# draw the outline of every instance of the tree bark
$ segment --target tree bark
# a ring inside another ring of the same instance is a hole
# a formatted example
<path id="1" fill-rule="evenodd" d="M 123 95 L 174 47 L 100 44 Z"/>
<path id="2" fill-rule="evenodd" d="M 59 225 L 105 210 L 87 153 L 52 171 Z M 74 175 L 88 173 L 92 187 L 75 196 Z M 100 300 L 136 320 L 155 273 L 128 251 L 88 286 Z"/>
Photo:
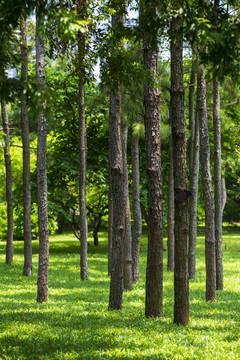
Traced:
<path id="1" fill-rule="evenodd" d="M 11 265 L 13 261 L 14 248 L 13 243 L 13 206 L 12 183 L 12 170 L 11 166 L 10 145 L 9 129 L 8 116 L 6 106 L 6 102 L 1 98 L 1 110 L 3 129 L 5 142 L 4 149 L 5 164 L 6 172 L 6 189 L 7 211 L 7 230 L 6 253 L 6 263 Z"/>
<path id="2" fill-rule="evenodd" d="M 223 290 L 223 275 L 222 252 L 222 188 L 221 165 L 221 131 L 220 108 L 220 85 L 218 81 L 214 81 L 213 88 L 213 115 L 214 137 L 214 177 L 215 199 L 215 228 L 216 250 L 216 290 Z"/>
<path id="3" fill-rule="evenodd" d="M 147 258 L 146 281 L 145 313 L 146 317 L 162 317 L 162 312 L 163 256 L 163 243 L 162 200 L 163 196 L 162 191 L 161 147 L 160 134 L 160 96 L 158 88 L 156 84 L 158 73 L 158 30 L 155 22 L 157 18 L 157 9 L 155 0 L 149 4 L 143 0 L 141 4 L 140 14 L 141 28 L 143 35 L 143 64 L 147 77 L 144 89 L 144 97 L 145 113 L 144 115 L 147 169 L 148 201 L 148 253 Z"/>
<path id="4" fill-rule="evenodd" d="M 113 221 L 113 210 L 112 191 L 112 185 L 111 176 L 110 171 L 111 173 L 111 168 L 109 168 L 109 183 L 108 202 L 108 275 L 112 274 L 111 273 L 111 264 L 112 244 L 112 237 L 113 231 L 112 233 Z M 109 133 L 109 149 L 113 148 L 112 147 L 112 145 L 110 143 L 111 139 L 110 138 L 110 130 Z M 109 157 L 109 165 L 110 163 L 110 156 Z M 110 155 L 110 151 L 109 150 L 109 155 Z"/>
<path id="5" fill-rule="evenodd" d="M 129 197 L 128 177 L 127 156 L 127 151 L 128 129 L 128 125 L 126 121 L 122 127 L 122 145 L 123 167 L 123 175 L 124 197 L 124 201 L 125 223 L 124 229 L 123 250 L 123 277 L 124 289 L 131 291 L 132 289 L 132 248 L 131 224 L 131 217 Z"/>
<path id="6" fill-rule="evenodd" d="M 212 182 L 210 166 L 210 150 L 208 128 L 207 108 L 206 99 L 206 84 L 204 70 L 199 69 L 198 73 L 197 96 L 197 108 L 199 120 L 201 163 L 202 184 L 204 201 L 205 213 L 205 249 L 206 271 L 206 301 L 214 301 L 216 297 L 216 275 L 215 244 L 214 210 L 213 197 Z"/>
<path id="7" fill-rule="evenodd" d="M 199 140 L 199 123 L 198 114 L 194 115 L 194 101 L 195 79 L 196 72 L 195 69 L 195 64 L 193 61 L 192 67 L 191 78 L 190 83 L 194 85 L 189 88 L 189 121 L 191 133 L 190 142 L 190 159 L 189 163 L 190 173 L 190 189 L 191 195 L 189 205 L 189 239 L 188 262 L 188 268 L 189 278 L 195 279 L 196 265 L 196 253 L 197 231 L 197 216 L 198 194 L 198 188 L 199 166 L 199 149 L 200 145 Z"/>
<path id="8" fill-rule="evenodd" d="M 123 277 L 123 239 L 125 220 L 123 194 L 124 196 L 123 177 L 123 163 L 121 143 L 121 135 L 120 131 L 121 125 L 121 94 L 120 87 L 115 95 L 112 91 L 110 95 L 109 128 L 109 137 L 113 138 L 110 143 L 112 147 L 109 149 L 110 153 L 110 161 L 111 181 L 113 208 L 112 242 L 111 267 L 110 297 L 109 298 L 109 309 L 116 310 L 123 308 L 122 307 Z"/>
<path id="9" fill-rule="evenodd" d="M 37 157 L 37 174 L 38 196 L 38 216 L 39 238 L 39 257 L 38 278 L 37 301 L 40 302 L 48 302 L 48 276 L 49 254 L 49 240 L 48 217 L 47 190 L 46 152 L 47 130 L 47 121 L 45 113 L 46 109 L 46 101 L 45 97 L 46 85 L 44 52 L 44 41 L 43 36 L 38 29 L 41 25 L 42 17 L 37 6 L 36 17 L 36 71 L 38 90 L 41 94 L 41 97 L 38 101 L 38 134 Z"/>
<path id="10" fill-rule="evenodd" d="M 86 154 L 87 144 L 86 128 L 85 119 L 85 91 L 84 87 L 85 79 L 85 64 L 84 66 L 85 56 L 86 38 L 85 34 L 79 32 L 78 47 L 78 72 L 79 76 L 78 87 L 78 102 L 79 124 L 79 203 L 80 217 L 79 221 L 80 229 L 80 241 L 81 245 L 80 266 L 80 276 L 83 281 L 88 279 L 87 264 L 87 250 L 88 228 L 86 210 L 86 174 L 87 158 Z M 78 0 L 77 5 L 77 11 L 79 16 L 84 19 L 86 16 L 87 6 L 88 0 Z"/>
<path id="11" fill-rule="evenodd" d="M 112 208 L 113 212 L 112 227 L 112 244 L 111 261 L 110 265 L 111 269 L 110 294 L 109 299 L 109 310 L 120 310 L 122 307 L 123 279 L 123 240 L 125 223 L 124 200 L 124 180 L 123 159 L 121 137 L 121 96 L 120 81 L 118 81 L 115 88 L 111 89 L 110 97 L 109 118 L 109 152 L 110 180 L 111 182 L 110 187 L 112 195 Z M 119 25 L 125 23 L 125 17 L 124 13 L 125 5 L 125 1 L 121 1 L 121 11 L 117 11 L 112 17 L 112 26 L 113 32 L 117 31 Z M 117 51 L 117 44 L 114 44 L 114 50 Z M 123 46 L 122 42 L 120 46 Z"/>
<path id="12" fill-rule="evenodd" d="M 183 325 L 187 325 L 189 321 L 189 295 L 188 272 L 188 203 L 187 180 L 186 145 L 186 130 L 184 100 L 183 72 L 182 43 L 182 20 L 179 16 L 172 19 L 171 29 L 174 35 L 171 43 L 171 116 L 173 143 L 173 158 L 174 180 L 175 216 L 174 234 L 175 236 L 175 258 L 174 281 L 174 323 Z"/>
<path id="13" fill-rule="evenodd" d="M 140 247 L 140 243 L 142 232 L 142 218 L 140 200 L 140 183 L 139 160 L 139 151 L 138 144 L 139 142 L 138 135 L 132 133 L 131 140 L 131 152 L 132 174 L 132 201 L 133 221 L 132 244 L 133 278 L 133 283 L 137 283 L 139 280 L 139 265 Z"/>
<path id="14" fill-rule="evenodd" d="M 27 92 L 28 84 L 27 86 L 28 76 L 28 56 L 27 41 L 26 20 L 23 16 L 21 19 L 21 34 L 22 38 L 21 51 L 22 60 L 21 73 L 21 80 L 23 84 L 23 92 L 21 96 L 21 125 L 22 131 L 23 153 L 23 217 L 24 239 L 24 264 L 23 275 L 28 276 L 32 276 L 32 243 L 31 220 L 31 192 L 30 169 L 30 160 L 29 137 L 28 108 L 27 105 Z"/>
<path id="15" fill-rule="evenodd" d="M 86 134 L 85 115 L 84 92 L 84 84 L 81 78 L 79 81 L 79 157 L 80 161 L 79 182 L 79 197 L 80 219 L 80 233 L 81 251 L 80 268 L 81 276 L 81 280 L 87 280 L 88 276 L 87 269 L 87 245 L 88 231 L 86 211 Z"/>
<path id="16" fill-rule="evenodd" d="M 174 271 L 174 249 L 175 245 L 174 230 L 174 187 L 173 166 L 173 158 L 172 137 L 172 133 L 169 137 L 169 163 L 168 184 L 168 223 L 167 221 L 168 227 L 168 238 L 167 242 L 168 252 L 168 256 L 167 269 L 170 271 Z"/>

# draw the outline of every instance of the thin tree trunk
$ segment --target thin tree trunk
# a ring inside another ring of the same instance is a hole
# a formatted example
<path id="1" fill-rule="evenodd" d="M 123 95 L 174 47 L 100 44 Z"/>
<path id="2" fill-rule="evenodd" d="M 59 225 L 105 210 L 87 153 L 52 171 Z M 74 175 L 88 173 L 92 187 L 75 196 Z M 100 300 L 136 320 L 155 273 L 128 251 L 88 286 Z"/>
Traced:
<path id="1" fill-rule="evenodd" d="M 215 228 L 216 250 L 216 290 L 223 290 L 223 275 L 222 252 L 222 189 L 221 166 L 221 132 L 220 109 L 220 85 L 218 81 L 214 81 L 213 88 L 213 115 L 214 137 L 214 177 L 215 199 Z"/>
<path id="2" fill-rule="evenodd" d="M 6 106 L 6 102 L 1 99 L 1 110 L 3 127 L 3 131 L 5 135 L 4 140 L 5 138 L 4 153 L 5 160 L 6 176 L 6 188 L 7 210 L 7 231 L 6 254 L 6 264 L 12 264 L 13 260 L 14 247 L 13 246 L 13 206 L 12 183 L 12 172 L 11 165 L 10 146 L 9 129 L 8 116 Z"/>
<path id="3" fill-rule="evenodd" d="M 139 280 L 139 265 L 140 247 L 140 243 L 142 232 L 142 218 L 140 200 L 140 183 L 139 160 L 139 150 L 138 146 L 139 140 L 138 135 L 132 133 L 131 142 L 131 152 L 132 174 L 132 201 L 133 221 L 132 244 L 132 249 L 133 271 L 133 283 L 137 283 Z"/>
<path id="4" fill-rule="evenodd" d="M 168 256 L 167 269 L 170 271 L 174 271 L 174 249 L 175 245 L 174 230 L 174 187 L 173 166 L 173 158 L 172 137 L 172 133 L 169 137 L 169 165 L 168 186 L 168 222 L 167 220 L 168 228 L 168 238 L 167 242 L 168 252 Z"/>
<path id="5" fill-rule="evenodd" d="M 144 88 L 144 95 L 145 115 L 144 113 L 147 168 L 148 200 L 148 253 L 147 258 L 146 281 L 145 313 L 146 317 L 162 317 L 163 268 L 163 243 L 162 200 L 163 196 L 162 189 L 161 149 L 160 132 L 160 96 L 158 88 L 155 83 L 158 75 L 158 33 L 157 28 L 151 26 L 157 17 L 157 7 L 151 3 L 149 4 L 143 0 L 141 4 L 140 15 L 141 26 L 143 35 L 143 65 L 147 75 L 146 82 Z"/>
<path id="6" fill-rule="evenodd" d="M 125 221 L 124 233 L 123 248 L 123 275 L 124 289 L 131 291 L 132 289 L 132 249 L 131 226 L 131 217 L 129 197 L 128 177 L 127 156 L 127 151 L 128 129 L 128 125 L 126 121 L 122 127 L 122 152 L 123 160 L 124 192 L 124 199 Z"/>
<path id="7" fill-rule="evenodd" d="M 23 275 L 28 276 L 32 276 L 32 243 L 31 220 L 31 192 L 30 169 L 30 160 L 29 137 L 28 108 L 27 105 L 27 98 L 28 64 L 27 34 L 26 27 L 26 20 L 23 16 L 21 19 L 21 32 L 22 40 L 21 51 L 22 59 L 21 76 L 21 80 L 23 84 L 24 91 L 21 97 L 21 123 L 22 131 L 23 153 L 23 217 L 24 239 L 24 264 Z"/>
<path id="8" fill-rule="evenodd" d="M 112 246 L 112 239 L 113 215 L 113 209 L 112 192 L 112 188 L 111 173 L 110 175 L 111 167 L 109 170 L 109 183 L 108 202 L 108 275 L 112 274 L 111 273 L 111 264 Z M 113 148 L 112 147 L 112 145 L 110 143 L 110 130 L 109 133 L 109 149 Z M 109 157 L 109 165 L 110 163 L 110 156 Z M 109 154 L 110 155 L 110 151 Z"/>
<path id="9" fill-rule="evenodd" d="M 216 275 L 215 244 L 214 210 L 212 180 L 210 166 L 210 150 L 208 128 L 207 108 L 206 101 L 206 84 L 204 70 L 199 69 L 198 73 L 197 96 L 197 108 L 199 120 L 200 142 L 202 183 L 204 201 L 205 211 L 205 249 L 206 271 L 206 301 L 214 301 L 216 297 Z"/>
<path id="10" fill-rule="evenodd" d="M 80 78 L 79 85 L 79 157 L 80 161 L 79 182 L 79 197 L 80 219 L 80 231 L 81 253 L 80 266 L 81 276 L 81 280 L 87 280 L 88 276 L 87 269 L 87 245 L 88 231 L 86 211 L 86 134 L 85 115 L 84 92 L 84 83 Z"/>
<path id="11" fill-rule="evenodd" d="M 188 272 L 188 203 L 187 180 L 186 145 L 186 128 L 184 102 L 183 71 L 182 44 L 182 19 L 178 17 L 172 20 L 171 28 L 173 32 L 178 37 L 171 40 L 171 116 L 173 143 L 173 158 L 174 180 L 175 216 L 174 234 L 175 236 L 175 257 L 174 280 L 174 323 L 183 325 L 187 325 L 189 321 L 189 295 Z"/>
<path id="12" fill-rule="evenodd" d="M 222 177 L 221 181 L 221 185 L 222 201 L 221 206 L 222 222 L 223 220 L 223 214 L 227 199 L 226 183 L 225 179 L 226 178 Z"/>
<path id="13" fill-rule="evenodd" d="M 111 269 L 110 294 L 109 297 L 109 310 L 120 310 L 122 307 L 123 281 L 123 240 L 125 223 L 124 200 L 124 180 L 123 159 L 121 137 L 121 91 L 119 81 L 115 88 L 111 89 L 110 97 L 109 118 L 109 155 L 110 177 L 111 182 L 110 186 L 112 197 L 113 216 L 112 223 L 112 236 Z M 124 12 L 126 4 L 124 0 L 120 4 L 122 8 L 112 16 L 112 26 L 113 32 L 117 32 L 120 24 L 120 26 L 125 24 L 125 17 Z M 114 50 L 117 51 L 117 44 L 114 44 Z"/>
<path id="14" fill-rule="evenodd" d="M 87 159 L 86 155 L 87 143 L 86 129 L 85 118 L 85 91 L 84 87 L 85 79 L 85 65 L 84 67 L 85 55 L 86 39 L 85 34 L 79 33 L 78 50 L 79 58 L 78 56 L 79 64 L 78 62 L 79 70 L 79 88 L 78 101 L 79 123 L 79 161 L 80 165 L 79 170 L 79 198 L 80 220 L 79 218 L 80 226 L 80 241 L 81 245 L 80 266 L 80 276 L 83 281 L 88 279 L 87 264 L 87 250 L 88 228 L 86 210 L 86 173 Z M 84 19 L 86 15 L 88 0 L 78 0 L 77 7 L 78 14 Z"/>
<path id="15" fill-rule="evenodd" d="M 190 190 L 191 194 L 189 206 L 189 239 L 188 262 L 188 266 L 189 278 L 195 279 L 196 265 L 196 252 L 197 230 L 197 216 L 198 194 L 198 188 L 199 166 L 199 149 L 200 145 L 199 140 L 199 123 L 198 114 L 194 115 L 194 93 L 195 77 L 196 73 L 195 68 L 195 64 L 193 61 L 192 67 L 191 78 L 190 82 L 194 85 L 189 88 L 189 120 L 191 132 L 190 143 L 190 162 L 189 160 L 190 168 Z"/>
<path id="16" fill-rule="evenodd" d="M 189 141 L 190 145 L 189 150 L 189 165 L 190 173 L 191 175 L 193 165 L 194 163 L 193 157 L 194 149 L 195 141 L 194 143 L 195 131 L 196 128 L 195 123 L 195 118 L 194 103 L 195 87 L 196 67 L 196 62 L 192 58 L 192 63 L 190 80 L 189 95 L 189 124 L 190 136 Z"/>
<path id="17" fill-rule="evenodd" d="M 47 128 L 47 120 L 45 115 L 46 107 L 45 91 L 46 89 L 45 63 L 44 54 L 44 42 L 43 35 L 39 32 L 39 28 L 41 25 L 42 18 L 40 18 L 39 7 L 37 7 L 36 22 L 36 72 L 38 88 L 42 96 L 40 100 L 38 100 L 38 134 L 37 157 L 37 174 L 38 196 L 38 216 L 39 238 L 39 257 L 38 278 L 37 301 L 40 302 L 48 302 L 48 276 L 49 254 L 49 240 L 48 217 L 47 188 L 46 154 Z"/>

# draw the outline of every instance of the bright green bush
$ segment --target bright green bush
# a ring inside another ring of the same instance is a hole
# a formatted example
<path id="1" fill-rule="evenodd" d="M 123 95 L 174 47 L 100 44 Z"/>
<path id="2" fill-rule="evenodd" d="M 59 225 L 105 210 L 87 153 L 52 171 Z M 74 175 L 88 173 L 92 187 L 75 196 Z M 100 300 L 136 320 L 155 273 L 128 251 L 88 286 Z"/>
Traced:
<path id="1" fill-rule="evenodd" d="M 14 240 L 23 240 L 23 207 L 19 205 L 14 209 Z M 7 235 L 7 205 L 5 201 L 0 204 L 0 240 L 5 240 Z M 38 214 L 37 205 L 33 203 L 32 208 L 31 216 L 32 234 L 32 238 L 37 240 L 38 236 Z M 56 232 L 57 228 L 57 220 L 55 216 L 50 211 L 49 215 L 49 219 L 48 224 L 49 228 L 49 232 L 52 236 Z"/>

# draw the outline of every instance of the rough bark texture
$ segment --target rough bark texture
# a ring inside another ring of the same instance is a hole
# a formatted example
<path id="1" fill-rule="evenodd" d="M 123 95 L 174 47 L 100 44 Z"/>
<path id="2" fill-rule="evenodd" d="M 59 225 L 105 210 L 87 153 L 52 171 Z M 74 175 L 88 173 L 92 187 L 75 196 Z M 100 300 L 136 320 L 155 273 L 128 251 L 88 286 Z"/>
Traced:
<path id="1" fill-rule="evenodd" d="M 128 125 L 126 121 L 122 127 L 122 146 L 123 168 L 123 175 L 124 197 L 124 201 L 125 223 L 124 229 L 123 248 L 123 277 L 124 289 L 131 291 L 132 289 L 132 248 L 131 225 L 131 217 L 129 197 L 128 178 L 127 155 L 127 151 L 128 129 Z"/>
<path id="2" fill-rule="evenodd" d="M 206 88 L 205 75 L 203 70 L 199 69 L 198 73 L 197 96 L 197 108 L 199 120 L 200 142 L 201 175 L 205 210 L 205 249 L 206 271 L 206 301 L 214 301 L 216 297 L 216 272 L 215 249 L 215 237 L 214 214 L 213 192 L 212 187 L 212 181 L 210 167 L 210 152 L 208 128 L 208 124 L 206 100 Z"/>
<path id="3" fill-rule="evenodd" d="M 23 153 L 23 217 L 24 239 L 24 262 L 23 275 L 28 276 L 32 276 L 32 243 L 31 220 L 31 193 L 30 170 L 30 160 L 29 137 L 29 125 L 28 121 L 27 92 L 28 70 L 28 58 L 27 39 L 26 24 L 26 20 L 23 16 L 21 19 L 21 34 L 22 38 L 21 51 L 22 60 L 21 73 L 21 80 L 24 88 L 24 92 L 21 96 L 21 125 L 22 131 Z"/>
<path id="4" fill-rule="evenodd" d="M 79 221 L 80 227 L 80 241 L 81 245 L 80 266 L 80 272 L 81 280 L 87 280 L 88 276 L 87 269 L 87 248 L 88 230 L 86 210 L 86 170 L 87 162 L 86 157 L 87 139 L 86 135 L 85 112 L 85 95 L 84 91 L 85 73 L 85 69 L 84 64 L 86 40 L 85 34 L 79 33 L 78 47 L 79 59 L 78 57 L 79 63 L 78 62 L 79 84 L 78 104 L 79 120 L 79 161 L 80 165 L 79 172 L 79 201 L 80 217 Z M 77 7 L 78 14 L 84 19 L 86 15 L 87 7 L 88 0 L 78 0 Z"/>
<path id="5" fill-rule="evenodd" d="M 131 142 L 131 152 L 132 174 L 132 201 L 133 221 L 132 244 L 132 250 L 133 272 L 133 283 L 137 283 L 139 280 L 139 263 L 140 247 L 140 243 L 142 232 L 142 218 L 140 200 L 140 183 L 139 160 L 139 150 L 138 145 L 139 141 L 138 136 L 132 133 Z"/>
<path id="6" fill-rule="evenodd" d="M 121 92 L 119 84 L 114 84 L 117 86 L 111 89 L 110 97 L 109 118 L 109 159 L 111 187 L 113 212 L 112 227 L 112 241 L 111 264 L 111 278 L 110 285 L 109 308 L 111 310 L 120 310 L 122 307 L 123 279 L 123 241 L 125 221 L 124 202 L 124 180 L 123 161 L 121 137 Z M 125 16 L 122 11 L 120 12 L 117 11 L 112 17 L 112 27 L 114 33 L 120 25 L 125 23 Z M 125 1 L 121 1 L 121 10 L 125 10 Z M 117 44 L 114 44 L 115 51 L 117 51 Z"/>
<path id="7" fill-rule="evenodd" d="M 196 68 L 195 70 L 196 65 L 194 60 L 192 60 L 192 64 L 190 80 L 189 95 L 189 127 L 190 133 L 189 144 L 190 142 L 189 151 L 189 166 L 190 172 L 191 174 L 193 163 L 193 157 L 194 145 L 195 125 L 195 117 L 194 104 L 195 86 Z"/>
<path id="8" fill-rule="evenodd" d="M 48 302 L 48 275 L 49 253 L 49 241 L 48 218 L 47 189 L 46 153 L 47 125 L 47 120 L 45 115 L 46 105 L 45 95 L 46 83 L 45 69 L 44 52 L 44 42 L 43 35 L 38 32 L 40 21 L 39 9 L 37 7 L 36 26 L 36 72 L 38 88 L 42 96 L 40 100 L 38 100 L 38 109 L 39 113 L 38 120 L 38 134 L 37 157 L 37 174 L 38 196 L 38 216 L 39 238 L 39 257 L 38 278 L 37 301 L 40 302 Z"/>
<path id="9" fill-rule="evenodd" d="M 6 253 L 6 264 L 12 264 L 13 260 L 14 247 L 13 246 L 13 206 L 12 183 L 12 172 L 11 165 L 10 146 L 9 131 L 8 114 L 7 116 L 6 102 L 1 99 L 1 110 L 3 129 L 5 142 L 4 147 L 5 166 L 6 172 L 6 189 L 7 211 L 7 230 Z"/>
<path id="10" fill-rule="evenodd" d="M 157 28 L 153 25 L 157 17 L 157 9 L 154 1 L 150 4 L 142 0 L 141 13 L 141 24 L 143 36 L 143 65 L 147 75 L 146 82 L 144 88 L 144 98 L 145 112 L 144 116 L 146 149 L 147 169 L 148 201 L 148 253 L 147 258 L 146 281 L 145 313 L 146 317 L 162 317 L 162 294 L 163 272 L 163 234 L 162 211 L 162 180 L 161 157 L 160 126 L 160 96 L 159 91 L 155 83 L 157 81 L 158 69 L 158 52 L 157 37 L 158 33 Z"/>
<path id="11" fill-rule="evenodd" d="M 111 181 L 113 208 L 112 242 L 111 267 L 110 298 L 109 296 L 109 309 L 117 310 L 122 308 L 123 277 L 123 239 L 125 219 L 124 206 L 123 167 L 123 163 L 121 141 L 121 135 L 120 131 L 121 125 L 121 94 L 120 89 L 116 92 L 110 94 L 109 130 L 109 136 L 112 138 L 110 151 L 110 161 Z"/>
<path id="12" fill-rule="evenodd" d="M 187 325 L 189 321 L 189 295 L 188 272 L 188 210 L 187 175 L 186 152 L 186 125 L 185 120 L 184 97 L 183 77 L 182 40 L 181 31 L 182 33 L 182 22 L 180 16 L 172 20 L 171 26 L 173 33 L 180 35 L 171 39 L 171 116 L 173 143 L 173 157 L 174 179 L 175 216 L 175 224 L 174 228 L 175 240 L 175 258 L 174 281 L 174 323 L 183 325 Z"/>
<path id="13" fill-rule="evenodd" d="M 173 166 L 173 156 L 172 139 L 172 135 L 170 135 L 169 138 L 169 163 L 168 184 L 168 223 L 167 221 L 168 227 L 168 238 L 167 242 L 168 252 L 168 256 L 167 269 L 170 271 L 174 271 L 174 249 L 175 245 L 174 230 L 174 187 Z"/>
<path id="14" fill-rule="evenodd" d="M 109 166 L 109 183 L 108 202 L 108 275 L 112 274 L 111 273 L 111 263 L 112 245 L 112 235 L 113 217 L 113 210 L 112 191 L 112 187 L 111 176 L 110 172 L 111 170 Z M 110 136 L 110 129 L 109 131 L 109 149 L 111 149 L 112 148 Z M 109 157 L 109 165 L 110 163 L 110 156 Z M 109 155 L 110 155 L 110 151 L 109 150 Z"/>
<path id="15" fill-rule="evenodd" d="M 213 85 L 213 115 L 214 137 L 214 178 L 215 200 L 215 229 L 216 251 L 216 290 L 223 290 L 223 275 L 222 252 L 222 189 L 221 166 L 221 132 L 220 109 L 220 86 L 219 82 L 215 81 Z"/>
<path id="16" fill-rule="evenodd" d="M 194 115 L 194 95 L 195 73 L 195 64 L 193 63 L 192 67 L 191 78 L 190 83 L 194 85 L 189 88 L 189 121 L 191 134 L 190 141 L 190 157 L 189 161 L 190 175 L 190 188 L 191 196 L 189 200 L 189 239 L 188 262 L 188 268 L 189 278 L 195 278 L 196 260 L 196 252 L 197 230 L 197 215 L 198 193 L 199 162 L 199 149 L 200 145 L 199 140 L 199 127 L 198 114 Z"/>

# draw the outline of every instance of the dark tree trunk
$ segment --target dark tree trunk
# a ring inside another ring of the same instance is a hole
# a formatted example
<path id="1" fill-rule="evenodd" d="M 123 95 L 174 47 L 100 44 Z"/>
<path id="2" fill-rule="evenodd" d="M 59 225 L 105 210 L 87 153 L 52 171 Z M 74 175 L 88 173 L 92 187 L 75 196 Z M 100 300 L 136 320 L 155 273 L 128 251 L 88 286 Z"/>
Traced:
<path id="1" fill-rule="evenodd" d="M 212 180 L 210 166 L 210 150 L 208 128 L 207 108 L 206 101 L 206 88 L 205 75 L 203 70 L 199 69 L 198 73 L 197 96 L 197 108 L 199 120 L 201 164 L 202 185 L 205 210 L 205 248 L 206 270 L 206 301 L 214 301 L 216 297 L 216 280 L 215 239 L 214 214 L 213 192 L 212 187 Z"/>
<path id="2" fill-rule="evenodd" d="M 196 252 L 197 230 L 197 215 L 198 193 L 198 187 L 199 165 L 199 124 L 198 115 L 197 113 L 195 119 L 194 112 L 194 95 L 195 75 L 196 73 L 195 68 L 195 64 L 193 61 L 192 68 L 190 84 L 194 86 L 189 87 L 189 121 L 191 134 L 190 141 L 190 157 L 189 161 L 190 175 L 190 190 L 191 194 L 189 208 L 189 240 L 188 263 L 188 268 L 189 278 L 195 278 L 196 260 Z"/>
<path id="3" fill-rule="evenodd" d="M 122 145 L 123 167 L 123 171 L 124 201 L 125 223 L 124 229 L 123 250 L 123 275 L 124 289 L 131 291 L 132 289 L 132 249 L 131 226 L 131 217 L 129 197 L 128 178 L 127 155 L 127 151 L 128 129 L 128 125 L 126 121 L 122 127 Z"/>
<path id="4" fill-rule="evenodd" d="M 221 166 L 221 132 L 220 109 L 220 86 L 219 82 L 215 81 L 213 85 L 213 115 L 214 137 L 214 177 L 215 199 L 215 228 L 216 250 L 216 290 L 223 290 L 223 275 L 222 252 L 222 189 Z"/>
<path id="5" fill-rule="evenodd" d="M 98 235 L 98 231 L 95 229 L 94 228 L 93 234 L 94 242 L 94 246 L 98 246 L 99 244 Z"/>
<path id="6" fill-rule="evenodd" d="M 109 169 L 109 184 L 108 203 L 108 275 L 112 274 L 111 273 L 111 263 L 112 245 L 112 235 L 113 217 L 113 209 L 112 192 L 112 188 L 111 175 L 110 173 L 111 169 Z M 111 139 L 110 138 L 110 131 L 109 134 L 109 149 L 113 148 L 112 147 L 112 145 L 110 143 Z M 110 156 L 109 157 L 109 165 L 110 163 Z M 112 155 L 110 153 L 109 151 L 109 155 Z"/>
<path id="7" fill-rule="evenodd" d="M 110 96 L 109 119 L 109 156 L 110 178 L 110 186 L 112 197 L 112 209 L 113 213 L 112 224 L 112 236 L 111 269 L 111 276 L 110 287 L 109 306 L 109 310 L 120 310 L 122 307 L 123 281 L 123 241 L 125 221 L 124 202 L 124 180 L 123 161 L 121 137 L 121 93 L 119 81 L 111 90 Z M 112 16 L 112 28 L 114 33 L 118 33 L 118 28 L 125 24 L 125 15 L 123 14 L 126 5 L 124 0 L 118 5 L 122 8 Z M 117 51 L 119 45 L 123 46 L 122 42 L 121 44 L 114 44 L 114 50 Z"/>
<path id="8" fill-rule="evenodd" d="M 110 97 L 109 128 L 109 137 L 111 137 L 110 146 L 111 144 L 110 153 L 110 161 L 111 181 L 113 208 L 112 242 L 111 267 L 110 298 L 109 296 L 109 309 L 116 310 L 123 308 L 122 307 L 123 277 L 123 239 L 125 219 L 123 195 L 124 197 L 123 178 L 123 163 L 121 141 L 121 135 L 120 131 L 121 125 L 121 97 L 120 88 L 116 93 L 111 92 Z"/>
<path id="9" fill-rule="evenodd" d="M 183 70 L 182 47 L 182 21 L 180 17 L 172 19 L 171 28 L 175 36 L 171 41 L 171 116 L 173 143 L 173 157 L 174 179 L 175 216 L 175 224 L 174 228 L 175 240 L 175 258 L 174 281 L 174 291 L 175 295 L 174 302 L 174 323 L 183 325 L 187 325 L 189 321 L 189 295 L 188 272 L 188 211 L 187 180 L 186 147 L 186 128 L 184 102 Z"/>
<path id="10" fill-rule="evenodd" d="M 105 215 L 104 211 L 103 213 L 99 213 L 98 216 L 96 216 L 94 223 L 93 235 L 94 241 L 94 246 L 98 246 L 99 245 L 98 234 L 99 231 L 101 226 L 102 220 L 102 216 L 104 216 Z"/>
<path id="11" fill-rule="evenodd" d="M 21 51 L 22 59 L 21 76 L 21 80 L 23 84 L 24 91 L 21 97 L 21 125 L 22 131 L 23 153 L 23 217 L 24 239 L 24 264 L 23 275 L 28 276 L 32 276 L 32 243 L 31 220 L 31 192 L 30 169 L 30 160 L 29 137 L 28 108 L 27 105 L 27 94 L 26 96 L 28 85 L 27 86 L 28 76 L 28 58 L 27 39 L 26 24 L 26 20 L 23 16 L 21 19 L 21 32 L 22 40 Z"/>
<path id="12" fill-rule="evenodd" d="M 141 211 L 142 215 L 142 217 L 145 221 L 148 226 L 149 220 L 148 213 L 144 205 L 140 202 Z"/>
<path id="13" fill-rule="evenodd" d="M 157 9 L 154 2 L 149 4 L 143 0 L 141 4 L 140 15 L 141 26 L 143 35 L 143 65 L 146 72 L 147 78 L 144 88 L 144 94 L 145 116 L 144 114 L 147 167 L 148 201 L 148 248 L 146 278 L 146 288 L 145 313 L 146 317 L 162 317 L 162 311 L 163 258 L 163 233 L 162 210 L 162 180 L 161 157 L 160 124 L 160 96 L 158 88 L 155 83 L 158 75 L 158 32 L 156 27 L 152 26 L 155 22 L 157 18 Z"/>
<path id="14" fill-rule="evenodd" d="M 168 256 L 167 269 L 170 271 L 174 271 L 174 250 L 175 246 L 174 229 L 174 187 L 173 166 L 173 156 L 172 139 L 172 135 L 170 135 L 169 138 L 169 165 L 168 186 L 168 223 L 167 221 L 168 227 L 168 238 L 167 242 L 168 252 Z"/>
<path id="15" fill-rule="evenodd" d="M 195 88 L 196 68 L 196 64 L 194 59 L 192 59 L 192 63 L 190 80 L 189 95 L 189 127 L 190 133 L 189 144 L 190 142 L 189 151 L 189 165 L 190 175 L 192 170 L 192 169 L 194 161 L 193 160 L 194 145 L 195 127 L 196 129 L 195 122 L 194 99 L 195 92 Z"/>
<path id="16" fill-rule="evenodd" d="M 1 99 L 1 109 L 3 129 L 5 142 L 4 149 L 5 164 L 6 172 L 6 189 L 7 211 L 7 230 L 6 253 L 6 264 L 12 264 L 13 260 L 14 247 L 13 246 L 13 206 L 12 183 L 12 174 L 11 163 L 10 148 L 9 127 L 7 111 L 6 106 L 6 102 Z"/>
<path id="17" fill-rule="evenodd" d="M 79 170 L 79 198 L 80 220 L 79 218 L 80 226 L 80 241 L 81 245 L 80 266 L 80 276 L 83 281 L 88 279 L 87 254 L 87 250 L 88 228 L 86 210 L 86 172 L 87 160 L 86 156 L 87 142 L 86 130 L 85 117 L 85 91 L 84 87 L 85 79 L 85 67 L 84 63 L 85 59 L 85 55 L 86 39 L 85 34 L 79 33 L 78 48 L 78 61 L 79 59 L 78 67 L 79 79 L 78 88 L 79 92 L 78 97 L 79 126 L 79 161 L 80 165 Z M 86 16 L 88 0 L 78 0 L 77 7 L 78 14 L 84 19 Z"/>
<path id="18" fill-rule="evenodd" d="M 48 275 L 49 253 L 49 241 L 48 218 L 47 189 L 46 153 L 47 127 L 47 121 L 45 113 L 46 109 L 46 101 L 45 97 L 46 83 L 45 69 L 44 48 L 44 42 L 43 35 L 39 32 L 39 28 L 41 25 L 42 18 L 40 18 L 39 8 L 37 6 L 36 23 L 36 70 L 37 82 L 41 98 L 38 102 L 38 134 L 37 157 L 37 174 L 38 196 L 38 216 L 39 238 L 39 257 L 38 278 L 37 301 L 40 302 L 48 302 Z"/>
<path id="19" fill-rule="evenodd" d="M 132 201 L 133 221 L 132 244 L 133 278 L 133 283 L 137 283 L 139 280 L 139 265 L 140 247 L 140 243 L 142 231 L 142 218 L 140 202 L 140 183 L 139 160 L 139 150 L 138 145 L 139 141 L 138 136 L 132 133 L 131 142 L 131 152 L 132 174 Z"/>

